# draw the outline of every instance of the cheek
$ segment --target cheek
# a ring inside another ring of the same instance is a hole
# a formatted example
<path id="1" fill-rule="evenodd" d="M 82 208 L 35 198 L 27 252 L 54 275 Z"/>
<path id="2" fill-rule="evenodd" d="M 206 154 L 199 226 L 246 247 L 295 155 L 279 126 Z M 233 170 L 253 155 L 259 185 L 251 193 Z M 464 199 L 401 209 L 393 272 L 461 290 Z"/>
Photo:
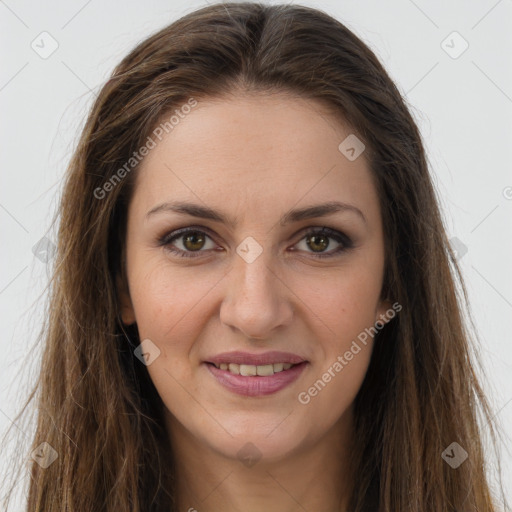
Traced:
<path id="1" fill-rule="evenodd" d="M 359 270 L 352 268 L 349 274 L 338 273 L 338 278 L 323 282 L 329 284 L 322 289 L 319 285 L 314 291 L 316 310 L 323 321 L 329 328 L 328 335 L 316 337 L 322 345 L 314 368 L 297 397 L 300 407 L 304 407 L 309 417 L 314 418 L 318 428 L 327 430 L 348 411 L 356 396 L 366 375 L 373 348 L 375 317 L 375 311 L 380 292 L 380 281 L 364 269 Z"/>
<path id="2" fill-rule="evenodd" d="M 300 403 L 311 410 L 313 417 L 322 419 L 326 426 L 332 423 L 347 410 L 357 394 L 366 374 L 371 356 L 375 332 L 376 311 L 381 289 L 381 274 L 380 263 L 376 258 L 372 264 L 367 261 L 359 265 L 348 266 L 332 274 L 329 279 L 323 279 L 319 281 L 308 281 L 307 291 L 308 303 L 316 314 L 329 329 L 325 335 L 316 337 L 322 346 L 318 353 L 319 359 L 314 371 L 305 385 Z"/>
<path id="3" fill-rule="evenodd" d="M 335 335 L 336 342 L 342 344 L 357 336 L 365 327 L 373 326 L 376 320 L 376 311 L 380 296 L 381 286 L 381 275 L 379 271 L 363 265 L 353 265 L 339 270 L 322 279 L 305 280 L 302 294 L 304 301 L 315 314 L 329 329 L 331 337 Z"/>
<path id="4" fill-rule="evenodd" d="M 354 350 L 356 354 L 349 350 L 335 354 L 326 360 L 322 369 L 315 375 L 311 379 L 299 393 L 297 397 L 298 403 L 297 407 L 302 408 L 307 417 L 313 419 L 317 430 L 324 431 L 329 429 L 338 422 L 343 423 L 349 412 L 356 396 L 360 389 L 366 374 L 371 354 L 371 344 L 364 345 L 357 342 L 359 347 Z M 346 359 L 347 352 L 353 355 L 351 360 Z"/>
<path id="5" fill-rule="evenodd" d="M 139 261 L 134 261 L 134 270 L 130 282 L 130 290 L 132 302 L 141 339 L 146 338 L 153 339 L 164 352 L 186 349 L 187 341 L 193 338 L 193 334 L 201 329 L 201 324 L 206 317 L 202 313 L 206 303 L 205 299 L 218 280 L 218 276 L 204 274 L 198 279 L 197 272 L 193 267 L 188 269 L 180 268 L 173 268 L 171 264 L 160 256 Z M 172 343 L 165 341 L 172 339 Z"/>

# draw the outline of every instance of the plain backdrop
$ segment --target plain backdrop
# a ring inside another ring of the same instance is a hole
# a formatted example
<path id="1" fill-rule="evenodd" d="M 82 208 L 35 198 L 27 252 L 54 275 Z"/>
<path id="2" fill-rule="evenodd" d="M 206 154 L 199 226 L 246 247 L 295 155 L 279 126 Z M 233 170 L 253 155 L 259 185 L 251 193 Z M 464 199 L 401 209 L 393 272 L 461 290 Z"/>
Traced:
<path id="1" fill-rule="evenodd" d="M 512 342 L 510 331 L 512 316 L 512 91 L 512 0 L 453 1 L 399 0 L 327 1 L 301 2 L 323 10 L 345 23 L 376 53 L 406 99 L 421 130 L 450 238 L 459 252 L 459 260 L 469 292 L 473 319 L 481 339 L 481 355 L 487 379 L 485 386 L 491 400 L 495 420 L 507 432 L 512 433 Z M 0 339 L 0 435 L 11 425 L 34 378 L 39 348 L 33 346 L 44 313 L 44 287 L 47 282 L 54 232 L 48 230 L 54 215 L 65 169 L 92 100 L 122 57 L 139 42 L 166 24 L 207 3 L 196 1 L 141 1 L 57 0 L 39 3 L 22 0 L 0 0 L 0 123 L 2 147 L 0 154 L 0 222 L 1 228 L 0 307 L 4 329 Z M 507 494 L 512 496 L 512 458 L 509 438 L 501 445 Z M 30 442 L 31 428 L 20 421 L 12 428 L 23 440 Z M 3 447 L 0 474 L 10 475 L 6 454 L 10 445 Z"/>

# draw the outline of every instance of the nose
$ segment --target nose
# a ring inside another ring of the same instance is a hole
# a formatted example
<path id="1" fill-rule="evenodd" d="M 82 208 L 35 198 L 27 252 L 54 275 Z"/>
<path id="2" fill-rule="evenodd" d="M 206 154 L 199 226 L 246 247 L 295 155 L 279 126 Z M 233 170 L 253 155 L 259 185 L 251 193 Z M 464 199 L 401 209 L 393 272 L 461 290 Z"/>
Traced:
<path id="1" fill-rule="evenodd" d="M 289 299 L 294 296 L 288 287 L 271 267 L 271 262 L 264 251 L 257 259 L 249 263 L 235 254 L 236 260 L 225 282 L 225 294 L 220 310 L 220 318 L 223 324 L 241 332 L 246 338 L 253 340 L 260 340 L 271 339 L 276 332 L 291 323 L 293 315 L 293 306 Z"/>

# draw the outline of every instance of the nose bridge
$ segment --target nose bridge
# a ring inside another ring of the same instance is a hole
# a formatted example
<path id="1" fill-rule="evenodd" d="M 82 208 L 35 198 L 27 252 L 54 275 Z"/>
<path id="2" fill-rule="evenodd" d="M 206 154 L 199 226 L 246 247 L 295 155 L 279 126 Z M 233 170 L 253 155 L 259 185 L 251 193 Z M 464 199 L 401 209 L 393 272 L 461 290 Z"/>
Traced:
<path id="1" fill-rule="evenodd" d="M 250 301 L 257 301 L 261 300 L 265 302 L 273 300 L 276 277 L 272 270 L 272 264 L 270 255 L 268 250 L 261 254 L 252 261 L 248 261 L 241 258 L 235 263 L 237 277 L 236 281 L 240 288 L 239 293 L 246 299 Z"/>
<path id="2" fill-rule="evenodd" d="M 268 249 L 260 254 L 253 260 L 247 260 L 242 257 L 237 257 L 238 261 L 235 262 L 234 272 L 236 276 L 234 280 L 233 292 L 236 296 L 237 303 L 242 306 L 245 304 L 263 310 L 268 309 L 270 305 L 276 301 L 277 289 L 276 277 L 272 270 L 272 257 Z"/>
<path id="3" fill-rule="evenodd" d="M 257 248 L 249 246 L 249 250 L 244 253 L 243 242 L 238 249 L 228 282 L 228 286 L 221 309 L 221 319 L 224 323 L 236 328 L 251 338 L 263 338 L 269 336 L 270 332 L 280 325 L 288 323 L 291 318 L 291 309 L 286 292 L 286 288 L 277 276 L 273 268 L 271 251 L 267 249 L 262 251 L 254 258 L 254 253 L 249 257 L 244 256 Z"/>

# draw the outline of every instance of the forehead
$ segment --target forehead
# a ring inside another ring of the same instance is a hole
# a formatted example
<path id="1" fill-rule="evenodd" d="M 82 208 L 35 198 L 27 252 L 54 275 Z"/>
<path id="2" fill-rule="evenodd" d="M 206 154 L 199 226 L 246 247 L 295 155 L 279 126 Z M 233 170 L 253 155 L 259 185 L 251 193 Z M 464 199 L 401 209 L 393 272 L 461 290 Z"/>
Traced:
<path id="1" fill-rule="evenodd" d="M 369 215 L 378 214 L 378 199 L 364 153 L 353 162 L 340 152 L 339 145 L 353 132 L 320 102 L 283 95 L 266 96 L 258 94 L 201 101 L 187 114 L 182 114 L 177 124 L 159 140 L 154 138 L 156 145 L 144 159 L 137 173 L 135 192 L 133 197 L 134 207 L 146 211 L 158 202 L 176 199 L 188 199 L 204 203 L 213 208 L 227 210 L 232 206 L 234 215 L 241 215 L 244 210 L 258 212 L 262 216 L 274 209 L 280 212 L 297 204 L 307 204 L 324 200 L 339 200 L 362 204 Z"/>

